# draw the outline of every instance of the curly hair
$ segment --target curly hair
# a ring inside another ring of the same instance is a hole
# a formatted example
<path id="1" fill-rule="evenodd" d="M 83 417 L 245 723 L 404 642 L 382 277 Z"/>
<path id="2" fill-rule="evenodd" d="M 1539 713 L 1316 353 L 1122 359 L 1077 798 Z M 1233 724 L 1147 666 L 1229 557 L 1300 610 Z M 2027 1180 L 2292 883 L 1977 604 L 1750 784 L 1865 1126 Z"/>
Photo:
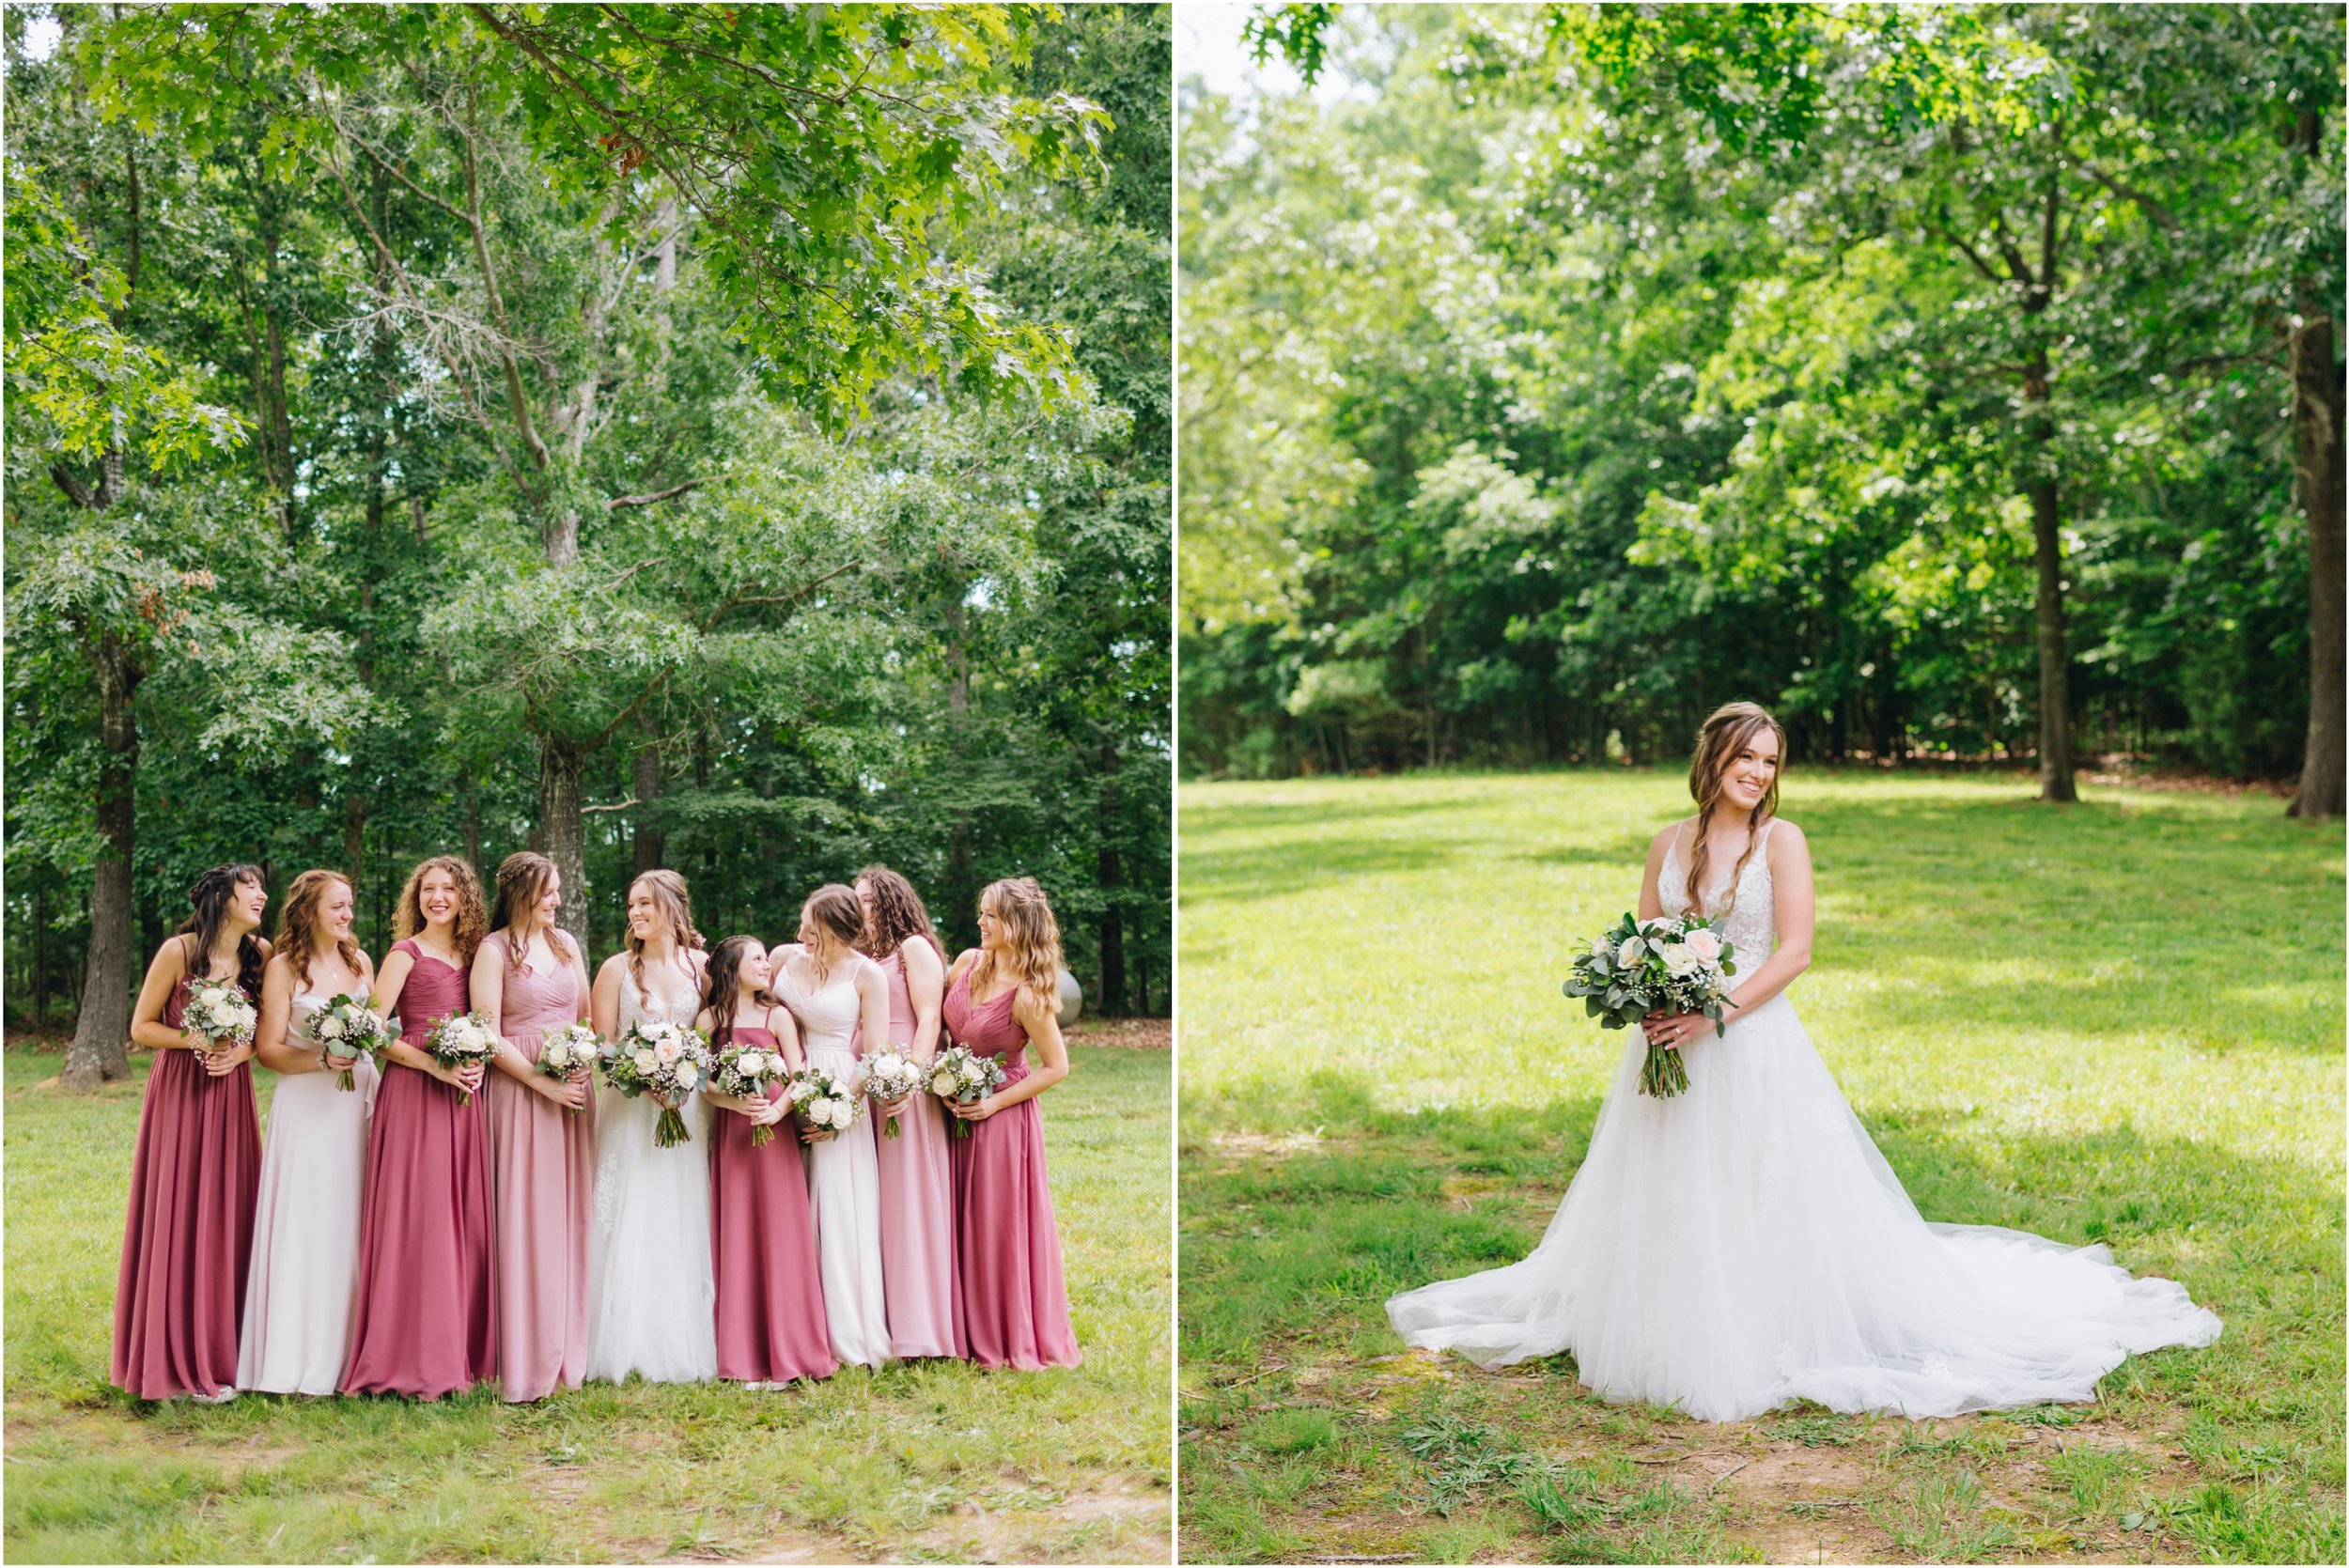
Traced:
<path id="1" fill-rule="evenodd" d="M 693 925 L 687 885 L 683 877 L 673 870 L 659 868 L 640 874 L 630 883 L 629 891 L 631 896 L 640 886 L 649 890 L 659 918 L 666 920 L 677 945 L 681 952 L 704 949 L 705 939 Z M 644 943 L 630 929 L 627 938 L 630 972 L 640 994 L 645 990 L 643 964 Z"/>
<path id="2" fill-rule="evenodd" d="M 298 988 L 308 986 L 310 959 L 314 956 L 320 912 L 330 889 L 338 885 L 350 891 L 350 880 L 334 870 L 314 869 L 302 872 L 292 882 L 281 911 L 274 951 L 288 959 Z M 365 973 L 366 956 L 358 943 L 347 934 L 333 939 L 338 956 L 354 975 Z"/>
<path id="3" fill-rule="evenodd" d="M 227 908 L 239 887 L 248 883 L 266 888 L 266 875 L 258 865 L 239 862 L 218 865 L 204 872 L 189 889 L 193 912 L 174 935 L 194 935 L 196 958 L 189 966 L 191 979 L 202 978 L 209 970 L 212 950 L 227 922 Z M 264 965 L 257 930 L 240 938 L 237 952 L 237 983 L 251 1000 L 259 998 Z"/>
<path id="4" fill-rule="evenodd" d="M 421 884 L 428 875 L 437 870 L 449 876 L 455 885 L 457 908 L 452 934 L 460 968 L 468 967 L 488 931 L 487 911 L 480 884 L 472 865 L 459 856 L 439 855 L 421 861 L 411 872 L 398 897 L 394 913 L 393 929 L 396 940 L 414 938 L 428 924 L 421 908 Z"/>
<path id="5" fill-rule="evenodd" d="M 983 911 L 990 906 L 1003 925 L 1008 955 L 1002 967 L 1014 986 L 1031 993 L 1049 1013 L 1057 1013 L 1060 1006 L 1059 978 L 1062 952 L 1058 924 L 1042 889 L 1034 878 L 1022 877 L 997 880 L 983 890 L 979 903 Z M 993 981 L 998 974 L 996 955 L 983 949 L 971 975 L 971 988 L 974 991 Z"/>
<path id="6" fill-rule="evenodd" d="M 557 875 L 557 868 L 548 857 L 525 849 L 510 855 L 501 863 L 495 875 L 495 898 L 488 924 L 490 931 L 510 931 L 505 942 L 508 970 L 519 972 L 545 889 Z M 559 959 L 568 963 L 573 955 L 569 934 L 552 924 L 547 931 L 549 942 Z"/>
<path id="7" fill-rule="evenodd" d="M 1729 765 L 1762 729 L 1767 728 L 1777 737 L 1781 760 L 1786 747 L 1785 732 L 1775 718 L 1755 703 L 1735 700 L 1716 709 L 1700 727 L 1689 774 L 1689 792 L 1698 808 L 1697 829 L 1687 877 L 1691 910 L 1702 914 L 1703 879 L 1713 809 L 1720 796 Z M 1749 838 L 1729 879 L 1727 900 L 1719 914 L 1725 915 L 1735 908 L 1737 882 L 1762 838 L 1761 831 L 1775 814 L 1779 797 L 1777 772 L 1773 770 L 1770 784 L 1750 813 Z"/>
<path id="8" fill-rule="evenodd" d="M 924 903 L 908 879 L 888 866 L 874 864 L 858 872 L 855 880 L 868 886 L 872 905 L 857 944 L 861 953 L 880 960 L 897 953 L 909 940 L 919 938 L 926 940 L 944 961 L 946 955 Z"/>

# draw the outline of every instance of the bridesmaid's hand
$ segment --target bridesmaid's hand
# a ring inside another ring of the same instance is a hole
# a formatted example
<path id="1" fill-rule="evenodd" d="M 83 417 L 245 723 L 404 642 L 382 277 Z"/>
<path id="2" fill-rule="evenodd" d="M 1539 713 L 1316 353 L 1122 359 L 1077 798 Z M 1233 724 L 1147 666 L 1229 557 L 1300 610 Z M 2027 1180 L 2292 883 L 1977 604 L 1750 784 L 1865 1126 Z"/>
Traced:
<path id="1" fill-rule="evenodd" d="M 837 1130 L 831 1128 L 817 1128 L 802 1120 L 799 1125 L 800 1135 L 803 1144 L 813 1144 L 833 1140 L 837 1135 Z"/>
<path id="2" fill-rule="evenodd" d="M 910 1098 L 910 1091 L 893 1099 L 883 1099 L 878 1096 L 873 1096 L 873 1103 L 879 1111 L 883 1112 L 884 1119 L 892 1120 L 895 1119 Z"/>
<path id="3" fill-rule="evenodd" d="M 998 1109 L 994 1096 L 989 1095 L 973 1102 L 965 1102 L 952 1098 L 946 1101 L 949 1110 L 959 1119 L 968 1122 L 981 1122 L 992 1116 Z"/>
<path id="4" fill-rule="evenodd" d="M 779 1122 L 790 1113 L 790 1107 L 787 1101 L 783 1099 L 764 1100 L 754 1110 L 747 1113 L 749 1122 L 755 1126 L 770 1126 Z"/>
<path id="5" fill-rule="evenodd" d="M 468 1094 L 479 1095 L 485 1075 L 485 1064 L 478 1060 L 460 1066 L 449 1067 L 446 1079 Z"/>
<path id="6" fill-rule="evenodd" d="M 535 1073 L 529 1081 L 547 1098 L 568 1110 L 583 1110 L 587 1103 L 587 1092 L 583 1081 L 575 1078 L 555 1079 Z"/>
<path id="7" fill-rule="evenodd" d="M 182 1032 L 182 1040 L 185 1047 L 201 1058 L 210 1055 L 212 1048 L 207 1037 L 192 1028 L 185 1028 Z"/>
<path id="8" fill-rule="evenodd" d="M 207 1074 L 215 1078 L 224 1077 L 234 1071 L 236 1067 L 252 1059 L 256 1052 L 254 1043 L 245 1041 L 217 1051 L 199 1051 L 198 1058 Z"/>

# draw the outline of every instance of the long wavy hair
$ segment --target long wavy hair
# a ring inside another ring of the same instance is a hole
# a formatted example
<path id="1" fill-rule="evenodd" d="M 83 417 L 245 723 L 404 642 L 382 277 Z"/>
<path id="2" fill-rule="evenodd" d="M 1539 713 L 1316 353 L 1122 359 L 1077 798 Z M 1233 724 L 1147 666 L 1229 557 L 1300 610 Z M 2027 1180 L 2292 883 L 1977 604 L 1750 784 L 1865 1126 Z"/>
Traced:
<path id="1" fill-rule="evenodd" d="M 1693 911 L 1703 913 L 1703 877 L 1708 855 L 1707 842 L 1715 805 L 1720 797 L 1729 765 L 1765 727 L 1777 737 L 1781 768 L 1786 747 L 1786 734 L 1777 720 L 1756 703 L 1736 700 L 1718 707 L 1701 725 L 1691 765 L 1688 788 L 1697 807 L 1697 828 L 1688 871 L 1688 887 Z M 1719 913 L 1725 915 L 1735 909 L 1737 883 L 1762 838 L 1762 829 L 1775 815 L 1779 799 L 1778 770 L 1773 770 L 1769 785 L 1750 814 L 1748 840 L 1728 881 L 1727 901 Z"/>
<path id="2" fill-rule="evenodd" d="M 479 880 L 469 862 L 460 857 L 442 854 L 422 861 L 410 872 L 396 906 L 393 924 L 395 940 L 412 939 L 426 929 L 428 924 L 421 908 L 421 884 L 427 876 L 436 870 L 447 874 L 454 883 L 457 907 L 452 934 L 460 968 L 469 967 L 488 930 L 487 910 Z"/>
<path id="3" fill-rule="evenodd" d="M 672 869 L 659 868 L 641 874 L 630 882 L 629 890 L 631 896 L 640 886 L 650 892 L 658 919 L 666 923 L 680 952 L 704 949 L 706 940 L 693 924 L 686 880 Z M 630 971 L 640 995 L 644 992 L 645 982 L 643 966 L 644 943 L 630 928 L 626 939 Z"/>
<path id="4" fill-rule="evenodd" d="M 266 887 L 267 877 L 259 866 L 242 862 L 218 865 L 203 873 L 189 889 L 193 911 L 174 935 L 194 935 L 196 956 L 188 975 L 191 980 L 208 977 L 213 949 L 227 922 L 228 907 L 240 886 L 247 883 Z M 241 936 L 238 943 L 236 982 L 252 1000 L 260 997 L 264 961 L 257 929 Z"/>
<path id="5" fill-rule="evenodd" d="M 314 868 L 301 873 L 292 882 L 282 908 L 274 944 L 275 952 L 288 960 L 298 988 L 308 986 L 309 965 L 323 929 L 320 917 L 329 890 L 338 885 L 350 889 L 349 880 L 336 871 Z M 339 957 L 354 976 L 365 974 L 365 955 L 357 942 L 346 934 L 332 939 Z"/>
<path id="6" fill-rule="evenodd" d="M 991 899 L 993 911 L 1003 924 L 1008 956 L 1002 969 L 1015 986 L 1032 993 L 1048 1013 L 1057 1014 L 1060 1008 L 1059 971 L 1062 956 L 1059 925 L 1042 888 L 1034 878 L 1022 877 L 997 880 L 983 890 L 979 906 L 986 910 Z M 974 991 L 991 984 L 999 975 L 996 955 L 983 948 L 972 973 L 971 987 Z"/>
<path id="7" fill-rule="evenodd" d="M 867 955 L 881 960 L 898 952 L 906 942 L 916 938 L 926 940 L 944 961 L 945 953 L 924 903 L 909 880 L 890 867 L 875 864 L 857 872 L 856 880 L 868 884 L 872 904 L 870 917 L 865 920 L 856 946 Z"/>
<path id="8" fill-rule="evenodd" d="M 506 961 L 509 971 L 520 971 L 530 936 L 536 931 L 539 904 L 551 880 L 556 877 L 557 869 L 550 858 L 525 849 L 510 855 L 501 863 L 495 875 L 495 899 L 488 923 L 490 932 L 506 931 Z M 568 963 L 573 955 L 569 936 L 558 926 L 550 924 L 546 935 L 558 958 Z"/>
<path id="9" fill-rule="evenodd" d="M 865 929 L 863 907 L 852 887 L 845 884 L 833 883 L 822 886 L 810 894 L 803 905 L 802 921 L 812 923 L 852 953 L 857 951 L 856 943 Z"/>
<path id="10" fill-rule="evenodd" d="M 705 970 L 703 985 L 703 1004 L 711 1012 L 711 1044 L 719 1044 L 721 1036 L 734 1028 L 739 1001 L 740 970 L 744 956 L 753 952 L 765 953 L 764 945 L 754 936 L 738 935 L 722 939 L 714 948 Z M 769 1004 L 767 991 L 755 993 L 763 1005 Z"/>

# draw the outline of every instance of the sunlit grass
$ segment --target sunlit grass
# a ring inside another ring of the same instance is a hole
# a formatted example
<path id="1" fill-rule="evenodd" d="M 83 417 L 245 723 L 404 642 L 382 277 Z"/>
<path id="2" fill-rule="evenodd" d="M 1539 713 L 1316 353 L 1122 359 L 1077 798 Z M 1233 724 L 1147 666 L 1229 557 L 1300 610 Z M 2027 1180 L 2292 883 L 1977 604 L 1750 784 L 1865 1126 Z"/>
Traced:
<path id="1" fill-rule="evenodd" d="M 1182 801 L 1184 1555 L 1194 1560 L 1480 1552 L 1515 1560 L 1873 1558 L 2338 1560 L 2342 1556 L 2342 840 L 2340 826 L 2289 821 L 2276 800 L 2093 787 L 2075 811 L 2036 805 L 2029 779 L 1793 772 L 1781 805 L 1810 837 L 1820 888 L 1816 959 L 1791 995 L 1828 1063 L 1926 1216 L 2108 1242 L 2127 1267 L 2176 1277 L 2228 1323 L 2217 1347 L 2135 1358 L 2108 1376 L 2095 1406 L 1919 1424 L 1802 1410 L 1720 1427 L 1589 1397 L 1564 1357 L 1501 1374 L 1403 1353 L 1381 1312 L 1390 1293 L 1523 1255 L 1582 1157 L 1617 1042 L 1582 1023 L 1558 993 L 1571 944 L 1632 906 L 1648 836 L 1688 808 L 1679 776 L 1596 770 L 1186 787 Z M 1592 1489 L 1481 1482 L 1439 1514 L 1439 1482 L 1404 1436 L 1440 1419 L 1489 1428 L 1493 1449 L 1596 1477 Z"/>

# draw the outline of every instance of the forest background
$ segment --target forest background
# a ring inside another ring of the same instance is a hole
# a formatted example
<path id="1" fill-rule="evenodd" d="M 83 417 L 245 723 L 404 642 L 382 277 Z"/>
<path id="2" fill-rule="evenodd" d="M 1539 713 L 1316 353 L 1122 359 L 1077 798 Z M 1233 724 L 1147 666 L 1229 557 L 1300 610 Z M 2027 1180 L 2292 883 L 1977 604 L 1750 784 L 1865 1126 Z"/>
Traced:
<path id="1" fill-rule="evenodd" d="M 1050 893 L 1091 1007 L 1159 1014 L 1170 1007 L 1170 39 L 1160 8 L 789 7 L 8 8 L 7 999 L 11 1026 L 77 1022 L 67 1081 L 119 1076 L 130 991 L 207 864 L 259 862 L 275 890 L 313 864 L 354 877 L 360 941 L 382 952 L 398 881 L 418 857 L 454 850 L 488 872 L 515 848 L 540 847 L 565 870 L 565 923 L 599 953 L 618 945 L 626 881 L 654 864 L 686 874 L 704 931 L 788 937 L 802 894 L 878 860 L 909 875 L 954 944 L 973 942 L 976 890 L 997 876 L 1034 875 Z"/>
<path id="2" fill-rule="evenodd" d="M 1257 6 L 1248 36 L 1323 91 L 1225 94 L 1181 86 L 1181 768 L 1187 777 L 1259 777 L 1422 767 L 1675 762 L 1705 711 L 1732 696 L 1771 705 L 1798 761 L 1991 761 L 2037 768 L 2046 798 L 2071 800 L 2076 755 L 2298 784 L 2295 813 L 2342 810 L 2342 9 L 2337 6 L 1383 7 Z"/>

